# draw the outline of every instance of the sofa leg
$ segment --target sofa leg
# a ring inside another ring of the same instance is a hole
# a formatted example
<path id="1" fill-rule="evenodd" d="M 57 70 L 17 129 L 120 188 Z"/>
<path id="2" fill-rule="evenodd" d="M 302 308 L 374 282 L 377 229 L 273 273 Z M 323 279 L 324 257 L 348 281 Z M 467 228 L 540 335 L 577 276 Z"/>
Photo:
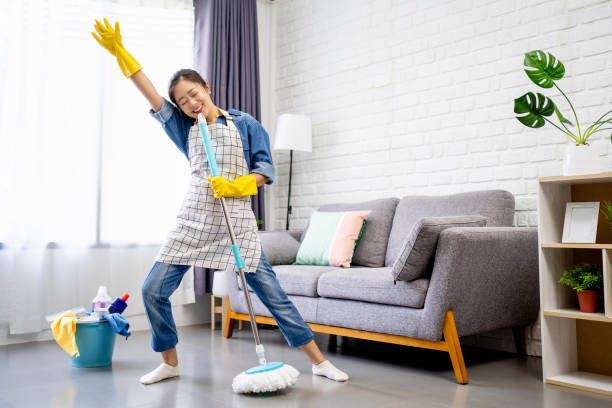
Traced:
<path id="1" fill-rule="evenodd" d="M 232 311 L 231 308 L 231 304 L 228 296 L 224 296 L 223 301 L 224 305 L 223 306 L 223 336 L 226 338 L 232 338 L 235 320 L 231 318 Z"/>
<path id="2" fill-rule="evenodd" d="M 337 335 L 331 334 L 329 336 L 328 348 L 327 346 L 328 351 L 335 351 L 337 347 Z"/>
<path id="3" fill-rule="evenodd" d="M 461 384 L 468 384 L 468 377 L 465 365 L 457 331 L 452 311 L 448 310 L 445 317 L 443 328 L 443 333 L 444 339 L 448 347 L 448 351 L 456 378 L 457 382 Z"/>

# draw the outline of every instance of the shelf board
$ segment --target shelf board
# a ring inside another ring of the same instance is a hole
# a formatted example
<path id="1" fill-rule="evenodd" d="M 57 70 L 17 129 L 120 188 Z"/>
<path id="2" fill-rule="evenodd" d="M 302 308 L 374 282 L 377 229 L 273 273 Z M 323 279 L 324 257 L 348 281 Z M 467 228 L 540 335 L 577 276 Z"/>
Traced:
<path id="1" fill-rule="evenodd" d="M 612 244 L 598 243 L 542 243 L 541 246 L 543 248 L 553 248 L 586 249 L 612 249 Z"/>
<path id="2" fill-rule="evenodd" d="M 568 176 L 545 177 L 539 179 L 539 183 L 549 183 L 568 184 L 599 183 L 608 182 L 612 182 L 612 173 L 601 173 L 599 174 Z"/>
<path id="3" fill-rule="evenodd" d="M 580 312 L 578 309 L 563 308 L 559 309 L 547 309 L 543 311 L 544 316 L 549 316 L 567 318 L 579 320 L 588 320 L 595 321 L 612 323 L 612 317 L 607 317 L 602 313 L 586 313 Z"/>
<path id="4" fill-rule="evenodd" d="M 548 378 L 545 381 L 546 383 L 568 387 L 576 389 L 589 391 L 608 395 L 612 395 L 612 377 L 603 375 L 579 371 L 569 373 Z"/>

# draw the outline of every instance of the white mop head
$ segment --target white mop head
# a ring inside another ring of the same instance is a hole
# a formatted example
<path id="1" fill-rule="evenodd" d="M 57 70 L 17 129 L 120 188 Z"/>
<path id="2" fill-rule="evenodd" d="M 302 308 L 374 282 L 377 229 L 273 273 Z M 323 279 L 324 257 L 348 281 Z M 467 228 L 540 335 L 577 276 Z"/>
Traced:
<path id="1" fill-rule="evenodd" d="M 295 384 L 299 375 L 299 371 L 289 365 L 278 362 L 272 362 L 265 365 L 254 367 L 246 371 L 241 373 L 234 378 L 232 385 L 234 392 L 239 393 L 253 393 L 274 392 Z"/>

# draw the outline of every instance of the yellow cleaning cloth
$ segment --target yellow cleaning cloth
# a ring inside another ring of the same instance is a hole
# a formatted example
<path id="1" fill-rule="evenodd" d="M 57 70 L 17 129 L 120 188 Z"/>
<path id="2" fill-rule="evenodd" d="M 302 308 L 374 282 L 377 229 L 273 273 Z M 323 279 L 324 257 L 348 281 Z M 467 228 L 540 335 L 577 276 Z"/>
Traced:
<path id="1" fill-rule="evenodd" d="M 56 318 L 51 325 L 51 330 L 56 341 L 61 347 L 61 348 L 71 356 L 75 355 L 79 357 L 79 352 L 75 341 L 76 317 L 74 313 L 70 311 L 68 311 Z"/>

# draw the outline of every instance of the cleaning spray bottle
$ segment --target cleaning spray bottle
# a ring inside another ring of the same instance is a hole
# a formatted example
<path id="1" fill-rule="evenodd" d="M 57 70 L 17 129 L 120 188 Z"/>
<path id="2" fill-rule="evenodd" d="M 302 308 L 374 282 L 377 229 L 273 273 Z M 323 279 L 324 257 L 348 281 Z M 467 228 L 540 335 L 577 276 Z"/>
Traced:
<path id="1" fill-rule="evenodd" d="M 118 313 L 120 314 L 124 311 L 127 306 L 126 302 L 130 295 L 126 293 L 120 298 L 116 298 L 110 306 L 108 310 L 110 314 L 114 313 Z"/>
<path id="2" fill-rule="evenodd" d="M 112 301 L 112 299 L 109 295 L 107 291 L 107 286 L 100 286 L 97 293 L 96 297 L 92 301 L 92 311 L 95 311 L 96 308 L 108 308 Z"/>

